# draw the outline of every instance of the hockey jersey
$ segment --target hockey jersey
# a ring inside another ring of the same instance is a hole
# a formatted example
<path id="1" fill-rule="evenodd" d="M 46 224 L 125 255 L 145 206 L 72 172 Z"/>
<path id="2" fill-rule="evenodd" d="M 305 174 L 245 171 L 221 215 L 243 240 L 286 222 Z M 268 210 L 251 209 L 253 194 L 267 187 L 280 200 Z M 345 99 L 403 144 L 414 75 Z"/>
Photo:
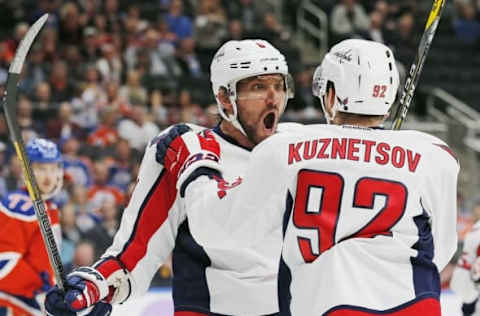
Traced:
<path id="1" fill-rule="evenodd" d="M 459 166 L 453 153 L 444 142 L 432 136 L 417 131 L 392 131 L 344 126 L 319 125 L 302 127 L 293 133 L 280 133 L 269 138 L 255 148 L 241 185 L 229 195 L 234 198 L 225 227 L 230 231 L 230 239 L 212 241 L 211 247 L 257 250 L 259 268 L 272 260 L 279 262 L 278 290 L 281 315 L 301 316 L 324 315 L 440 315 L 439 295 L 440 291 L 439 271 L 448 263 L 457 246 L 456 221 L 456 183 Z M 213 199 L 207 195 L 215 189 L 215 183 L 206 177 L 201 177 L 187 187 L 184 201 L 191 208 L 215 209 L 222 208 L 222 201 Z M 280 259 L 265 249 L 277 249 L 284 239 Z"/>
<path id="2" fill-rule="evenodd" d="M 462 254 L 454 270 L 450 284 L 451 289 L 460 297 L 463 304 L 462 308 L 467 312 L 464 314 L 480 315 L 480 310 L 477 306 L 477 301 L 480 295 L 479 290 L 471 277 L 471 270 L 474 263 L 480 256 L 480 221 L 477 221 L 469 232 L 465 236 Z"/>
<path id="3" fill-rule="evenodd" d="M 187 311 L 210 312 L 227 315 L 264 315 L 278 312 L 278 305 L 276 289 L 277 279 L 276 264 L 271 265 L 269 260 L 262 266 L 257 265 L 265 258 L 248 249 L 220 248 L 208 246 L 228 237 L 229 233 L 224 227 L 229 214 L 228 207 L 218 208 L 191 208 L 183 203 L 176 189 L 176 179 L 172 178 L 155 159 L 156 143 L 154 139 L 147 148 L 140 168 L 138 180 L 129 203 L 124 212 L 119 230 L 116 235 L 113 243 L 95 266 L 102 274 L 109 270 L 112 256 L 130 272 L 130 293 L 127 299 L 143 295 L 147 290 L 152 278 L 162 263 L 172 254 L 173 266 L 173 298 L 176 311 Z M 215 180 L 215 191 L 212 198 L 230 202 L 228 191 L 240 185 L 251 152 L 239 145 L 217 127 L 213 131 L 215 138 L 221 145 L 221 156 L 226 169 L 223 178 Z M 280 124 L 279 129 L 293 128 L 299 124 L 291 125 Z M 276 248 L 269 251 L 280 254 L 280 244 Z M 197 131 L 204 130 L 199 126 L 191 126 Z M 278 229 L 278 239 L 282 235 Z"/>
<path id="4" fill-rule="evenodd" d="M 38 294 L 47 290 L 48 286 L 54 284 L 54 275 L 51 267 L 31 200 L 26 190 L 17 190 L 8 194 L 1 200 L 0 211 L 0 306 L 6 305 L 15 309 L 20 309 L 25 313 L 35 315 L 40 314 L 40 308 L 34 298 Z M 47 200 L 47 211 L 58 246 L 61 236 L 59 221 L 59 214 L 57 206 Z"/>

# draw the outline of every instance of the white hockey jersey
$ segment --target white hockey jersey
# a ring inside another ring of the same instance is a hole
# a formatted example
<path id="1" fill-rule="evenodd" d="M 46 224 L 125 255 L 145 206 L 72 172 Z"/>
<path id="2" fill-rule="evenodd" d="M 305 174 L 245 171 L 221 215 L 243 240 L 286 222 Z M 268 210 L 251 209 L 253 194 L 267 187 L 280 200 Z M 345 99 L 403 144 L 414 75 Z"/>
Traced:
<path id="1" fill-rule="evenodd" d="M 480 295 L 479 290 L 471 278 L 471 268 L 474 263 L 480 256 L 480 221 L 477 221 L 470 232 L 465 236 L 462 254 L 454 270 L 450 284 L 451 289 L 461 298 L 463 304 L 462 308 L 469 310 L 471 314 L 480 315 L 480 309 L 475 305 Z"/>
<path id="2" fill-rule="evenodd" d="M 175 187 L 176 182 L 155 159 L 156 147 L 153 143 L 147 148 L 140 168 L 138 181 L 130 201 L 124 212 L 119 230 L 115 236 L 113 244 L 106 252 L 96 267 L 102 272 L 102 265 L 109 265 L 108 258 L 115 257 L 131 274 L 131 293 L 128 298 L 141 296 L 146 292 L 153 277 L 159 267 L 172 252 L 173 264 L 173 298 L 176 311 L 189 311 L 210 312 L 227 315 L 264 315 L 278 312 L 277 289 L 277 263 L 257 266 L 264 258 L 255 252 L 245 248 L 234 249 L 209 247 L 229 235 L 224 226 L 228 218 L 228 208 L 190 208 L 182 202 Z M 215 180 L 215 191 L 211 197 L 216 200 L 230 201 L 228 191 L 240 184 L 251 152 L 240 146 L 217 127 L 213 130 L 216 140 L 220 143 L 222 160 L 226 168 L 222 179 Z M 280 253 L 280 243 L 275 251 L 278 257 Z M 283 127 L 292 125 L 279 124 L 279 130 Z M 194 127 L 198 131 L 204 128 Z M 279 239 L 282 233 L 278 229 Z"/>
<path id="3" fill-rule="evenodd" d="M 454 253 L 457 245 L 456 222 L 456 184 L 459 165 L 454 155 L 444 142 L 432 136 L 417 131 L 394 131 L 326 125 L 304 126 L 293 133 L 282 133 L 272 136 L 255 148 L 242 184 L 229 195 L 234 200 L 226 226 L 230 232 L 230 238 L 217 242 L 217 247 L 256 249 L 260 257 L 265 256 L 259 267 L 277 259 L 271 255 L 282 241 L 278 237 L 278 229 L 282 228 L 283 234 L 278 287 L 281 315 L 307 316 L 314 315 L 394 315 L 440 315 L 439 295 L 440 291 L 439 271 L 446 265 Z M 222 202 L 208 197 L 208 190 L 214 191 L 214 182 L 202 176 L 187 187 L 185 198 L 191 209 L 222 208 Z"/>

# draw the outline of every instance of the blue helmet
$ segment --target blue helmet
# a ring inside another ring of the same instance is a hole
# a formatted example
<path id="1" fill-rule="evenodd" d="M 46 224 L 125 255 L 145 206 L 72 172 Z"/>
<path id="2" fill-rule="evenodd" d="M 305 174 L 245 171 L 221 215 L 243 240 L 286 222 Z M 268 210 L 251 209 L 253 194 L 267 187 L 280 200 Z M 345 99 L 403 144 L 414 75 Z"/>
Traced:
<path id="1" fill-rule="evenodd" d="M 26 152 L 31 162 L 46 163 L 62 163 L 62 156 L 56 144 L 46 139 L 39 138 L 35 138 L 30 140 L 27 144 L 26 148 Z"/>

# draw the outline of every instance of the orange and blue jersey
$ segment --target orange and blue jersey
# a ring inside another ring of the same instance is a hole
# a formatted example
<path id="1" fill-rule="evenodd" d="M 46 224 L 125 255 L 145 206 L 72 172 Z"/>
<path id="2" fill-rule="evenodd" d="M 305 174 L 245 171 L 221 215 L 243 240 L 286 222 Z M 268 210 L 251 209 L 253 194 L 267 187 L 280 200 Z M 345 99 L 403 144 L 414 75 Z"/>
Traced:
<path id="1" fill-rule="evenodd" d="M 40 230 L 30 197 L 24 189 L 8 193 L 1 201 L 0 206 L 0 251 L 0 309 L 10 309 L 14 315 L 21 313 L 28 315 L 35 315 L 41 312 L 34 296 L 45 290 L 45 286 L 54 284 L 53 274 Z M 56 206 L 52 202 L 46 201 L 47 211 L 58 244 L 60 237 L 59 212 Z M 45 280 L 41 277 L 41 273 L 49 275 L 49 280 Z"/>

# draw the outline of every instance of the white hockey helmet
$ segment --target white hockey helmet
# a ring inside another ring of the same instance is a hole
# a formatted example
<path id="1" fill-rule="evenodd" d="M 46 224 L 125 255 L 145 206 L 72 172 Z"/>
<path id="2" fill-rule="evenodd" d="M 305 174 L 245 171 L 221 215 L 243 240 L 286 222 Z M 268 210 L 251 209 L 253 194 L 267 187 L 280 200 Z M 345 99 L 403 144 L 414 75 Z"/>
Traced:
<path id="1" fill-rule="evenodd" d="M 232 40 L 223 44 L 216 53 L 211 64 L 211 79 L 213 92 L 216 98 L 219 112 L 223 119 L 229 121 L 244 134 L 247 135 L 237 118 L 237 93 L 236 88 L 238 81 L 247 78 L 260 75 L 273 74 L 280 74 L 284 77 L 284 81 L 286 86 L 286 97 L 280 113 L 282 114 L 289 98 L 293 98 L 293 82 L 288 72 L 288 67 L 284 55 L 268 42 L 264 40 L 256 39 L 249 39 L 245 40 L 237 41 Z M 233 114 L 227 114 L 218 98 L 218 96 L 221 86 L 226 89 L 233 108 Z"/>
<path id="2" fill-rule="evenodd" d="M 324 98 L 327 92 L 328 82 L 332 83 L 335 89 L 336 96 L 333 108 L 334 116 L 337 111 L 365 115 L 386 115 L 395 100 L 399 84 L 399 75 L 392 51 L 386 46 L 380 43 L 366 40 L 354 39 L 347 39 L 332 47 L 330 51 L 324 58 L 321 65 L 316 68 L 313 78 L 312 89 L 313 95 L 319 97 L 328 123 L 333 119 L 325 109 Z"/>

